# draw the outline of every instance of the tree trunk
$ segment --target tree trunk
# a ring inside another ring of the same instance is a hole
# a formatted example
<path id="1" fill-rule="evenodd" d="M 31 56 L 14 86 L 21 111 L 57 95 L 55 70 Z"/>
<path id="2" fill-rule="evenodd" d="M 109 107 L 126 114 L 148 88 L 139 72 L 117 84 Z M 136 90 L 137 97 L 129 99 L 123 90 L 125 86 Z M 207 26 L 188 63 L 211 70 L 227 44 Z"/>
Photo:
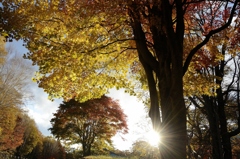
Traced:
<path id="1" fill-rule="evenodd" d="M 149 88 L 151 105 L 150 108 L 149 115 L 152 121 L 154 129 L 161 132 L 162 140 L 159 148 L 162 159 L 186 159 L 186 154 L 187 136 L 186 129 L 186 111 L 183 94 L 183 80 L 182 82 L 183 74 L 183 40 L 184 26 L 181 0 L 177 2 L 177 15 L 178 15 L 176 28 L 173 28 L 172 23 L 172 18 L 171 7 L 168 1 L 163 1 L 161 5 L 153 5 L 151 10 L 149 10 L 153 18 L 149 21 L 152 24 L 150 28 L 152 33 L 154 46 L 153 45 L 154 53 L 151 52 L 147 44 L 143 26 L 139 17 L 141 17 L 141 12 L 139 15 L 138 5 L 133 5 L 130 12 L 133 22 L 132 24 L 133 32 L 136 43 L 139 59 L 142 64 L 146 74 Z"/>
<path id="2" fill-rule="evenodd" d="M 232 150 L 230 137 L 228 132 L 226 116 L 224 108 L 224 103 L 222 103 L 222 101 L 218 99 L 219 115 L 221 132 L 222 144 L 224 155 L 223 159 L 232 159 Z M 216 96 L 220 96 L 217 98 L 223 98 L 222 92 L 221 94 L 220 94 Z"/>
<path id="3" fill-rule="evenodd" d="M 85 147 L 84 149 L 83 147 L 83 156 L 90 156 L 91 154 L 90 148 L 89 147 Z"/>
<path id="4" fill-rule="evenodd" d="M 211 137 L 212 151 L 212 158 L 215 159 L 223 159 L 223 152 L 221 138 L 219 127 L 219 122 L 218 109 L 216 103 L 215 101 L 214 103 L 214 98 L 212 97 L 207 96 L 203 96 L 204 102 L 204 107 L 206 111 L 209 124 Z"/>
<path id="5" fill-rule="evenodd" d="M 181 159 L 186 158 L 186 119 L 185 112 L 186 114 L 185 105 L 183 99 L 179 94 L 177 95 L 170 95 L 166 98 L 162 97 L 162 93 L 161 95 L 162 119 L 161 132 L 162 138 L 162 142 L 160 146 L 160 152 L 163 159 L 174 159 L 176 158 Z"/>
<path id="6" fill-rule="evenodd" d="M 85 157 L 86 156 L 90 156 L 91 154 L 91 146 L 87 145 L 89 144 L 84 143 L 82 144 L 83 152 L 83 156 Z"/>
<path id="7" fill-rule="evenodd" d="M 225 67 L 224 61 L 221 61 L 221 62 L 220 66 L 216 66 L 215 68 L 215 72 L 216 76 L 220 77 L 222 79 L 216 79 L 216 83 L 220 86 L 217 90 L 216 89 L 217 95 L 218 111 L 220 124 L 220 128 L 222 141 L 222 145 L 224 154 L 224 159 L 232 159 L 232 151 L 231 142 L 227 126 L 227 120 L 225 110 L 225 105 L 226 101 L 224 99 L 222 91 L 222 87 L 221 87 L 224 71 L 224 65 Z M 223 51 L 223 55 L 225 54 Z M 224 49 L 223 50 L 224 52 Z"/>
<path id="8" fill-rule="evenodd" d="M 159 74 L 156 75 L 159 81 L 160 101 L 162 117 L 162 121 L 161 130 L 163 133 L 163 144 L 161 144 L 160 149 L 163 159 L 182 159 L 186 158 L 187 135 L 186 130 L 186 109 L 184 101 L 183 92 L 183 69 L 182 65 L 183 61 L 183 35 L 184 31 L 183 16 L 181 4 L 181 1 L 176 1 L 177 23 L 175 30 L 172 26 L 172 11 L 168 1 L 163 1 L 162 4 L 162 27 L 158 32 L 159 37 L 154 38 L 158 43 L 163 45 L 160 48 L 156 47 L 159 64 Z"/>

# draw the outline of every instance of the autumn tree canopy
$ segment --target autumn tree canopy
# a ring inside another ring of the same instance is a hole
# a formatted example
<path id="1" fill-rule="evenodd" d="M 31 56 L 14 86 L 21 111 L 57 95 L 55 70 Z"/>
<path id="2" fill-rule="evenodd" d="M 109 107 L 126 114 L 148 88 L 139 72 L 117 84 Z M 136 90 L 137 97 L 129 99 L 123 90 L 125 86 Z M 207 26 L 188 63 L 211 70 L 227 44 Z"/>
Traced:
<path id="1" fill-rule="evenodd" d="M 118 0 L 114 1 L 106 0 L 84 0 L 78 1 L 72 0 L 60 1 L 21 1 L 15 0 L 2 3 L 2 23 L 0 27 L 2 34 L 6 34 L 7 39 L 22 37 L 26 42 L 27 47 L 30 51 L 27 57 L 40 67 L 39 73 L 35 77 L 39 84 L 52 98 L 61 97 L 67 100 L 73 97 L 82 102 L 92 98 L 99 97 L 112 87 L 133 89 L 133 79 L 139 79 L 139 62 L 144 70 L 148 85 L 151 105 L 149 114 L 152 120 L 154 128 L 164 136 L 160 151 L 163 159 L 186 158 L 186 147 L 187 143 L 186 130 L 186 108 L 184 102 L 184 88 L 183 79 L 187 76 L 194 81 L 197 70 L 188 68 L 192 63 L 196 64 L 206 57 L 203 53 L 204 46 L 211 42 L 211 38 L 220 32 L 227 31 L 233 19 L 239 15 L 238 1 L 202 1 L 188 0 L 184 1 L 178 0 L 173 1 L 165 0 Z M 208 93 L 207 89 L 196 89 L 200 92 Z M 14 23 L 13 19 L 19 20 L 19 23 Z M 129 70 L 135 70 L 134 74 Z M 193 87 L 189 87 L 192 91 Z"/>
<path id="2" fill-rule="evenodd" d="M 112 144 L 111 138 L 117 133 L 126 133 L 127 129 L 126 116 L 117 101 L 115 101 L 109 97 L 103 96 L 98 99 L 92 99 L 85 102 L 81 103 L 73 99 L 67 102 L 60 104 L 59 108 L 51 120 L 52 126 L 50 129 L 53 135 L 62 140 L 69 141 L 73 144 L 77 143 L 82 145 L 83 155 L 85 156 L 90 155 L 93 147 L 99 145 L 98 148 L 102 149 L 107 148 Z"/>
<path id="3" fill-rule="evenodd" d="M 19 157 L 28 156 L 26 155 L 30 154 L 37 145 L 37 143 L 41 141 L 42 139 L 42 135 L 38 129 L 36 124 L 34 120 L 30 118 L 27 114 L 23 114 L 22 116 L 22 120 L 24 127 L 25 125 L 24 134 L 22 140 L 23 140 L 22 144 L 16 148 L 16 150 L 15 155 Z"/>
<path id="4" fill-rule="evenodd" d="M 23 138 L 25 127 L 25 126 L 22 121 L 23 120 L 21 115 L 21 111 L 23 111 L 17 107 L 0 107 L 1 109 L 0 116 L 0 130 L 1 128 L 0 137 L 0 151 L 5 151 L 11 153 L 15 151 L 15 149 L 23 143 Z"/>

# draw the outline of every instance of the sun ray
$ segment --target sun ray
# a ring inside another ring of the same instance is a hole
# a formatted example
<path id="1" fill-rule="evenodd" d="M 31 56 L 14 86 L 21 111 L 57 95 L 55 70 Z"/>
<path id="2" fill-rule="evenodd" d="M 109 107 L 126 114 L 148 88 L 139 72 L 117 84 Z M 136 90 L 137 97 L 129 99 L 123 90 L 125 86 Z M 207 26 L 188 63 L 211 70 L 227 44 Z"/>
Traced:
<path id="1" fill-rule="evenodd" d="M 160 134 L 153 130 L 151 130 L 146 134 L 146 138 L 148 142 L 151 146 L 158 147 L 158 146 L 160 142 L 160 138 L 161 140 L 160 135 Z"/>

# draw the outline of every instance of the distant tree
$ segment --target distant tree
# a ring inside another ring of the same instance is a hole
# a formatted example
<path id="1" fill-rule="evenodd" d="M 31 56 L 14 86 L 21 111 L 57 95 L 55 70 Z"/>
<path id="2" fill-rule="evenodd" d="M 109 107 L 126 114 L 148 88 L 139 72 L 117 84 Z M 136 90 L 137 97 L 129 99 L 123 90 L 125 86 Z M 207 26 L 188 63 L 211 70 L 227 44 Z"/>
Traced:
<path id="1" fill-rule="evenodd" d="M 52 126 L 51 131 L 57 138 L 71 141 L 72 144 L 79 143 L 82 145 L 83 152 L 83 156 L 91 155 L 91 150 L 94 145 L 98 144 L 104 140 L 105 144 L 111 145 L 111 138 L 117 133 L 126 133 L 127 131 L 126 115 L 124 114 L 117 101 L 115 101 L 109 97 L 105 96 L 100 97 L 102 98 L 96 99 L 92 99 L 87 101 L 83 103 L 80 103 L 72 99 L 70 101 L 62 103 L 57 111 L 58 112 L 54 114 L 54 118 L 51 119 Z M 103 149 L 105 147 L 100 147 Z"/>
<path id="2" fill-rule="evenodd" d="M 16 50 L 15 51 L 13 47 L 8 47 L 7 49 L 7 53 L 4 58 L 5 58 L 3 63 L 0 63 L 0 107 L 2 106 L 6 106 L 13 105 L 18 106 L 22 105 L 27 101 L 32 98 L 32 93 L 31 93 L 29 88 L 33 70 L 31 66 L 29 66 L 23 58 L 17 55 L 18 54 Z"/>
<path id="3" fill-rule="evenodd" d="M 29 153 L 26 157 L 29 159 L 42 159 L 43 144 L 43 136 L 41 139 L 34 148 L 31 153 Z"/>
<path id="4" fill-rule="evenodd" d="M 21 114 L 21 110 L 17 107 L 2 107 L 0 113 L 0 126 L 1 130 L 0 137 L 0 151 L 4 151 L 9 153 L 13 153 L 17 147 L 21 145 L 23 141 L 23 137 L 25 128 L 25 124 L 24 126 L 23 121 Z"/>
<path id="5" fill-rule="evenodd" d="M 16 149 L 16 153 L 15 153 L 18 158 L 20 158 L 24 156 L 26 156 L 33 151 L 34 147 L 36 147 L 39 141 L 41 140 L 42 136 L 36 125 L 35 121 L 32 119 L 26 114 L 23 117 L 23 123 L 25 127 L 23 139 L 23 143 Z"/>
<path id="6" fill-rule="evenodd" d="M 72 148 L 68 146 L 66 148 L 66 145 L 63 146 L 65 146 L 66 154 L 66 159 L 77 159 L 82 157 L 82 151 L 78 148 Z"/>
<path id="7" fill-rule="evenodd" d="M 160 159 L 159 155 L 159 151 L 157 147 L 154 147 L 150 145 L 147 141 L 137 141 L 133 144 L 132 151 L 132 156 L 138 157 L 140 159 L 150 159 L 148 158 Z"/>
<path id="8" fill-rule="evenodd" d="M 17 51 L 15 51 L 13 47 L 7 47 L 6 49 L 5 43 L 2 37 L 0 35 L 0 110 L 1 108 L 0 117 L 0 151 L 7 151 L 12 153 L 15 152 L 16 147 L 22 145 L 24 132 L 26 127 L 24 121 L 24 116 L 25 112 L 21 108 L 25 101 L 29 99 L 32 96 L 29 90 L 29 82 L 31 78 L 31 74 L 32 70 L 30 66 L 25 63 L 22 57 L 17 56 Z"/>
<path id="9" fill-rule="evenodd" d="M 54 138 L 50 137 L 45 137 L 43 140 L 43 147 L 42 154 L 42 158 L 47 159 L 65 159 L 65 152 L 62 146 L 58 140 L 57 142 Z"/>
<path id="10" fill-rule="evenodd" d="M 64 148 L 61 143 L 52 137 L 46 136 L 48 137 L 45 137 L 41 136 L 41 140 L 39 140 L 35 147 L 34 147 L 32 151 L 25 156 L 28 159 L 65 159 L 66 157 L 66 153 Z"/>

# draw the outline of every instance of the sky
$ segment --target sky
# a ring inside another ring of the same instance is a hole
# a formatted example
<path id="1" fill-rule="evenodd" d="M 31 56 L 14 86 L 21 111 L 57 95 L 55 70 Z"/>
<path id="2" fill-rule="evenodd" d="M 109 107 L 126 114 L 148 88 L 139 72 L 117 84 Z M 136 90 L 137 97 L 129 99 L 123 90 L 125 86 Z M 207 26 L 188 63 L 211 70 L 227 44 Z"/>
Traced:
<path id="1" fill-rule="evenodd" d="M 150 120 L 147 116 L 147 112 L 142 102 L 138 100 L 135 96 L 130 96 L 129 94 L 125 93 L 123 89 L 117 90 L 112 88 L 107 95 L 112 98 L 119 101 L 119 103 L 122 108 L 127 116 L 128 130 L 129 128 L 128 134 L 122 135 L 118 134 L 111 139 L 113 139 L 113 143 L 117 149 L 122 150 L 129 150 L 134 142 L 140 139 L 146 139 L 146 134 L 152 129 L 151 125 Z M 33 101 L 29 102 L 25 107 L 27 110 L 30 117 L 34 119 L 39 129 L 44 136 L 52 136 L 48 130 L 51 126 L 50 120 L 53 118 L 53 113 L 55 113 L 59 105 L 63 101 L 60 99 L 56 99 L 52 102 L 53 101 L 48 100 L 48 95 L 43 90 L 43 89 L 38 87 L 36 83 L 32 82 L 30 87 L 33 97 L 34 95 Z M 22 55 L 29 51 L 23 46 L 21 41 L 18 42 L 14 41 L 7 45 L 11 45 L 18 53 Z M 31 61 L 27 60 L 25 61 L 31 65 Z"/>

